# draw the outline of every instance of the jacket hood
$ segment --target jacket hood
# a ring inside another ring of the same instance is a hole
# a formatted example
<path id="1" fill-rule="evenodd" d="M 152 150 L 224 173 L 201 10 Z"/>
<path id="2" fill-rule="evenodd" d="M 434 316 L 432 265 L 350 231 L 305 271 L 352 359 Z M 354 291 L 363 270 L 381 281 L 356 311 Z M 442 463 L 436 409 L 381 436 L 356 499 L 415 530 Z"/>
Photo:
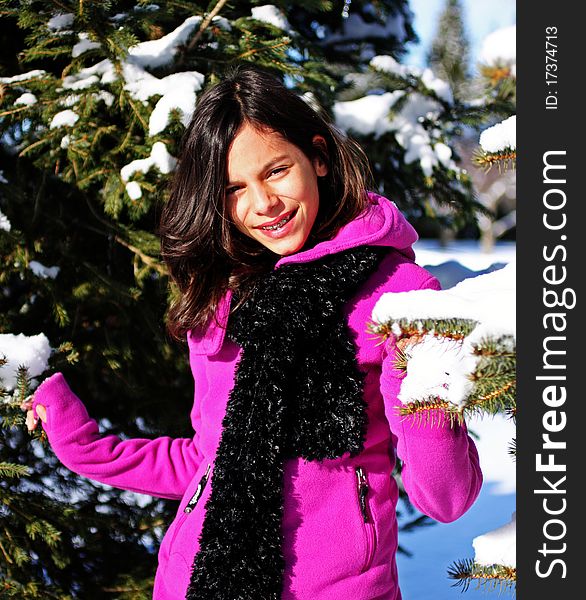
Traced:
<path id="1" fill-rule="evenodd" d="M 408 222 L 393 202 L 373 192 L 368 192 L 369 203 L 367 207 L 356 219 L 341 227 L 332 239 L 321 242 L 306 250 L 282 257 L 275 263 L 275 268 L 288 264 L 306 262 L 362 245 L 375 245 L 393 247 L 409 259 L 414 260 L 415 256 L 412 246 L 418 238 L 416 231 Z M 221 349 L 228 319 L 232 292 L 228 290 L 218 305 L 217 318 L 218 323 L 212 321 L 205 330 L 198 328 L 191 330 L 187 336 L 191 352 L 195 354 L 215 354 Z"/>

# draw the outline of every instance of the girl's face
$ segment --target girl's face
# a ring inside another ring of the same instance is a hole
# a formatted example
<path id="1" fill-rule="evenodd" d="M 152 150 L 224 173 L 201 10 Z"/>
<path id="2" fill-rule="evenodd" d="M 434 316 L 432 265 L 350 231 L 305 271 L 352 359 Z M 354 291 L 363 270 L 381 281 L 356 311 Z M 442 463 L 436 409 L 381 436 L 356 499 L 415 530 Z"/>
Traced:
<path id="1" fill-rule="evenodd" d="M 279 134 L 270 130 L 259 130 L 248 124 L 243 124 L 230 146 L 227 161 L 227 179 L 226 198 L 228 211 L 236 227 L 244 234 L 256 240 L 278 255 L 288 255 L 301 249 L 307 240 L 318 213 L 319 197 L 317 178 L 327 174 L 327 166 L 321 158 L 311 160 L 296 146 L 287 141 Z M 326 146 L 321 136 L 314 136 L 313 144 Z"/>

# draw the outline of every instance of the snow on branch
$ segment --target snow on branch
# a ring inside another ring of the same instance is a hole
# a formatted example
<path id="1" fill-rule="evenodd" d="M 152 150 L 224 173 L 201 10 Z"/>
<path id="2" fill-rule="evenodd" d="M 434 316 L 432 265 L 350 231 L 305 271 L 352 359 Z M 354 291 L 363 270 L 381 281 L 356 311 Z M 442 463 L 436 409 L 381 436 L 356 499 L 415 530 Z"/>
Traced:
<path id="1" fill-rule="evenodd" d="M 406 371 L 398 397 L 404 405 L 402 413 L 422 417 L 434 409 L 442 408 L 453 418 L 462 419 L 464 413 L 515 411 L 516 326 L 515 311 L 515 262 L 500 270 L 465 280 L 450 289 L 438 291 L 429 289 L 383 294 L 374 307 L 370 330 L 384 339 L 394 336 L 398 349 L 395 359 L 395 367 Z"/>
<path id="2" fill-rule="evenodd" d="M 489 169 L 492 165 L 497 164 L 506 168 L 510 164 L 515 165 L 516 161 L 516 115 L 514 115 L 498 123 L 482 132 L 480 136 L 480 143 L 481 151 L 476 153 L 474 157 L 474 162 L 480 166 Z"/>
<path id="3" fill-rule="evenodd" d="M 346 131 L 354 131 L 361 135 L 372 135 L 376 139 L 388 132 L 393 132 L 397 143 L 405 149 L 405 160 L 407 164 L 418 163 L 425 176 L 430 178 L 434 168 L 440 165 L 455 172 L 460 171 L 452 157 L 452 149 L 441 141 L 440 130 L 436 127 L 429 130 L 421 123 L 425 120 L 437 120 L 444 110 L 441 102 L 451 105 L 454 100 L 448 83 L 435 76 L 430 68 L 422 69 L 416 67 L 401 65 L 392 56 L 380 55 L 371 59 L 370 66 L 374 71 L 402 80 L 404 88 L 380 94 L 369 94 L 356 100 L 335 102 L 333 109 L 336 125 Z"/>
<path id="4" fill-rule="evenodd" d="M 13 390 L 16 386 L 19 367 L 23 366 L 27 368 L 29 377 L 36 377 L 48 369 L 48 361 L 52 350 L 48 339 L 45 334 L 41 333 L 37 335 L 29 336 L 22 334 L 0 334 L 0 356 L 4 364 L 0 364 L 0 383 L 7 390 Z"/>
<path id="5" fill-rule="evenodd" d="M 489 68 L 509 67 L 511 76 L 516 76 L 516 25 L 507 27 L 496 30 L 484 38 L 481 49 L 479 53 L 479 62 Z"/>
<path id="6" fill-rule="evenodd" d="M 158 39 L 138 43 L 128 49 L 128 54 L 121 64 L 121 73 L 124 80 L 124 88 L 132 98 L 146 104 L 151 97 L 160 96 L 150 116 L 148 125 L 149 135 L 153 136 L 163 131 L 169 123 L 171 110 L 178 110 L 184 125 L 188 123 L 196 103 L 196 92 L 200 90 L 204 81 L 204 75 L 196 71 L 188 71 L 175 73 L 159 78 L 148 71 L 148 69 L 159 69 L 172 63 L 181 45 L 185 44 L 201 21 L 201 16 L 193 16 L 188 18 L 179 26 L 168 34 Z M 80 90 L 95 85 L 108 85 L 119 79 L 119 73 L 111 59 L 104 59 L 89 67 L 81 69 L 75 74 L 63 77 L 63 90 Z M 83 48 L 76 46 L 78 52 L 89 49 L 86 44 Z"/>
<path id="7" fill-rule="evenodd" d="M 511 521 L 503 526 L 473 539 L 473 546 L 475 550 L 475 560 L 461 560 L 452 565 L 448 572 L 449 577 L 457 581 L 455 585 L 462 587 L 465 592 L 472 582 L 476 582 L 478 586 L 502 589 L 509 589 L 515 586 L 517 577 L 516 568 L 516 513 L 513 513 Z"/>

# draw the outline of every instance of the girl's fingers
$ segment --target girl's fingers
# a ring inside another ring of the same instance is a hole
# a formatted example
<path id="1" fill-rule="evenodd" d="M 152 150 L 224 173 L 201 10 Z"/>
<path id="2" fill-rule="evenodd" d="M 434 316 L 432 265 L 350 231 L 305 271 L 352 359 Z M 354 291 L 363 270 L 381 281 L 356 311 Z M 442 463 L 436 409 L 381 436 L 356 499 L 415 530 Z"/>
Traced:
<path id="1" fill-rule="evenodd" d="M 39 404 L 37 404 L 36 409 L 37 415 L 39 416 L 43 423 L 47 423 L 47 418 L 46 409 L 43 405 Z"/>
<path id="2" fill-rule="evenodd" d="M 38 421 L 37 417 L 36 419 L 32 410 L 28 410 L 27 412 L 26 419 L 26 425 L 29 431 L 33 431 L 35 430 L 37 426 Z"/>
<path id="3" fill-rule="evenodd" d="M 20 405 L 20 407 L 23 411 L 27 411 L 31 409 L 32 407 L 33 401 L 32 396 L 29 396 L 27 400 L 23 401 Z"/>
<path id="4" fill-rule="evenodd" d="M 36 407 L 36 412 L 37 416 L 35 417 L 34 411 L 31 409 L 27 410 L 26 419 L 26 425 L 29 431 L 34 431 L 37 426 L 39 418 L 41 419 L 43 423 L 47 422 L 46 408 L 43 405 L 39 404 Z"/>

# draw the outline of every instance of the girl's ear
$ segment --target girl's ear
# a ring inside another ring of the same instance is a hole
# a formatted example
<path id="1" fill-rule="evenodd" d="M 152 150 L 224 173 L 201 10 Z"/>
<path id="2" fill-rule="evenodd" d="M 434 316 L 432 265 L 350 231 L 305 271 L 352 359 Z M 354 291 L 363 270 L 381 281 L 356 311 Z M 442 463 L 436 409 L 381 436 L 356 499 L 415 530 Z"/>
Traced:
<path id="1" fill-rule="evenodd" d="M 312 140 L 312 144 L 317 150 L 316 155 L 312 162 L 315 170 L 318 177 L 322 177 L 328 174 L 328 165 L 324 157 L 328 157 L 327 144 L 323 136 L 315 135 Z"/>

